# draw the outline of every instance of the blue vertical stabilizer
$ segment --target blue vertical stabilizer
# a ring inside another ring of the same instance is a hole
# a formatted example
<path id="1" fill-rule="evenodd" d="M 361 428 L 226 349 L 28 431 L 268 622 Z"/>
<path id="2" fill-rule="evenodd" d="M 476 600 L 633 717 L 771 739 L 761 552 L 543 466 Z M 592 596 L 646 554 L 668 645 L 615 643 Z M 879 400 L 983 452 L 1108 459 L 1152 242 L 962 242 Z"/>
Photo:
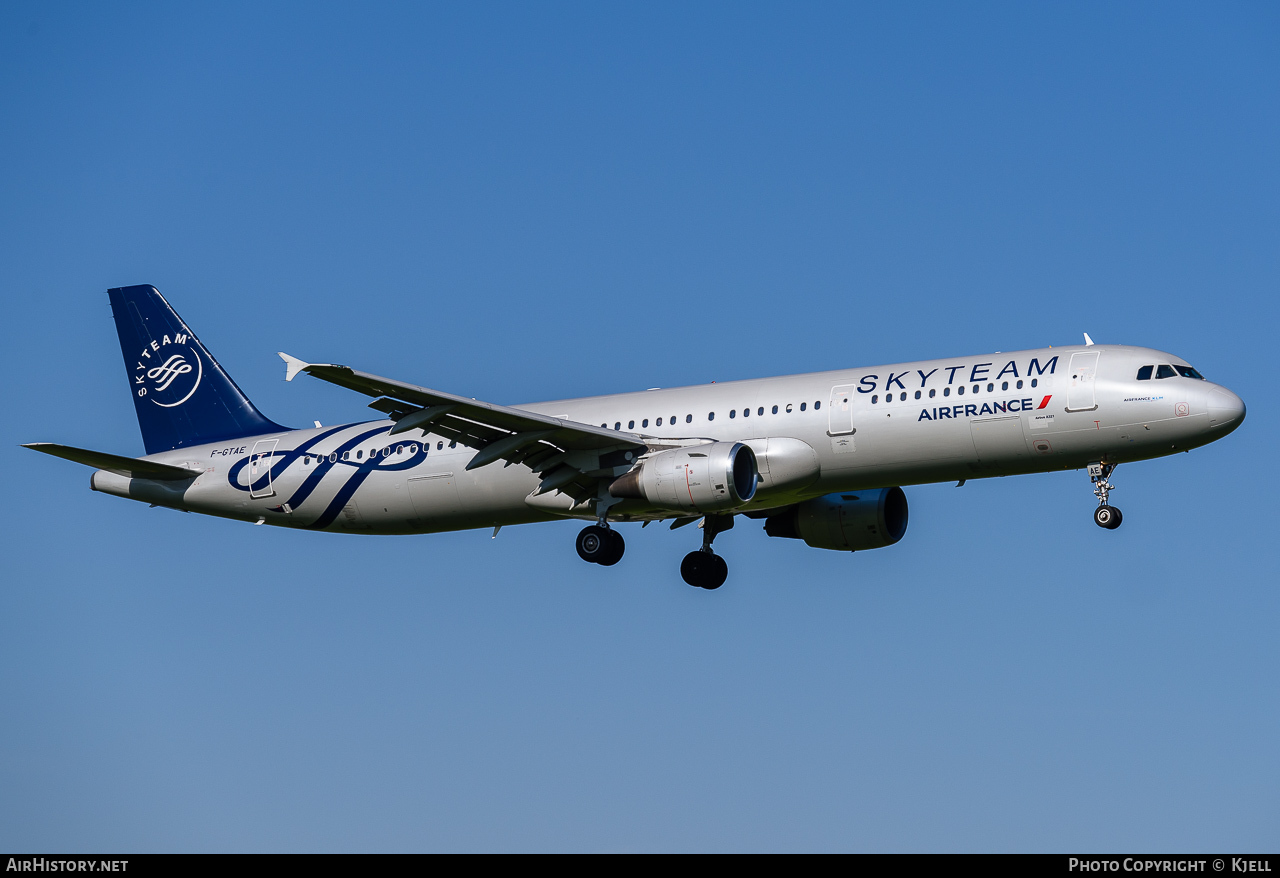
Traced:
<path id="1" fill-rule="evenodd" d="M 287 430 L 263 416 L 153 286 L 137 285 L 108 291 L 139 423 L 147 455 L 178 448 Z"/>

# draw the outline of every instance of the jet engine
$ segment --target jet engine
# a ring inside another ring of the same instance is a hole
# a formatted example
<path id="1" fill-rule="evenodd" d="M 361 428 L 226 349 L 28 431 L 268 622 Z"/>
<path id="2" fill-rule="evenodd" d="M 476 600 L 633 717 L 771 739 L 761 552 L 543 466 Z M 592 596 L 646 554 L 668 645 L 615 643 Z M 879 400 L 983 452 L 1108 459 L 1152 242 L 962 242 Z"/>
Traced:
<path id="1" fill-rule="evenodd" d="M 908 521 L 908 504 L 904 493 L 899 486 L 872 490 L 829 494 L 800 503 L 766 519 L 765 530 L 768 536 L 803 539 L 810 547 L 848 551 L 853 551 L 883 547 L 897 543 L 905 533 Z"/>
<path id="2" fill-rule="evenodd" d="M 643 500 L 656 507 L 704 513 L 730 510 L 749 502 L 754 496 L 758 480 L 758 471 L 755 456 L 750 447 L 741 443 L 717 442 L 657 452 L 642 459 L 637 466 L 614 481 L 608 490 L 614 497 Z"/>

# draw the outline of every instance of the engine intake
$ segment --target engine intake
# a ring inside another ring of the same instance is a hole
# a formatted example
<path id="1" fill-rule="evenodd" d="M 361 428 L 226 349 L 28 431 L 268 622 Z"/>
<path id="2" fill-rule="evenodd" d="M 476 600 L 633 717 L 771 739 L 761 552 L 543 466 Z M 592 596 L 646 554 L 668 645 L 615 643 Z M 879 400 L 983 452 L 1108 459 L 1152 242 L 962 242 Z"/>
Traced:
<path id="1" fill-rule="evenodd" d="M 810 547 L 848 551 L 855 551 L 889 546 L 899 541 L 905 533 L 908 521 L 908 504 L 904 493 L 899 486 L 874 490 L 829 494 L 800 503 L 766 519 L 765 530 L 768 536 L 803 539 Z"/>
<path id="2" fill-rule="evenodd" d="M 637 466 L 614 481 L 609 489 L 613 497 L 644 500 L 654 506 L 680 511 L 715 512 L 732 509 L 747 503 L 753 498 L 759 478 L 756 460 L 750 447 L 741 443 L 718 442 L 659 452 L 646 457 Z"/>

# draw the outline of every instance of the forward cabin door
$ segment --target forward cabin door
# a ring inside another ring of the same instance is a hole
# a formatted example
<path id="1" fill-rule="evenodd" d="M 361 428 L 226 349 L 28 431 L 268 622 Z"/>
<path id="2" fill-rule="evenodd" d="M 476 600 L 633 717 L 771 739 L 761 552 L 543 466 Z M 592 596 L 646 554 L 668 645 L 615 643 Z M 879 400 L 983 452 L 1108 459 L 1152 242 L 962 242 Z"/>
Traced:
<path id="1" fill-rule="evenodd" d="M 832 387 L 829 405 L 829 435 L 834 436 L 851 434 L 855 432 L 853 417 L 853 399 L 856 385 L 849 384 Z"/>
<path id="2" fill-rule="evenodd" d="M 256 441 L 250 458 L 249 470 L 250 498 L 270 497 L 274 495 L 272 480 L 272 465 L 274 461 L 274 452 L 278 443 L 278 439 Z"/>
<path id="3" fill-rule="evenodd" d="M 1068 411 L 1084 411 L 1096 408 L 1095 391 L 1095 380 L 1099 355 L 1098 351 L 1075 352 L 1070 359 L 1070 383 L 1068 391 L 1067 407 Z"/>

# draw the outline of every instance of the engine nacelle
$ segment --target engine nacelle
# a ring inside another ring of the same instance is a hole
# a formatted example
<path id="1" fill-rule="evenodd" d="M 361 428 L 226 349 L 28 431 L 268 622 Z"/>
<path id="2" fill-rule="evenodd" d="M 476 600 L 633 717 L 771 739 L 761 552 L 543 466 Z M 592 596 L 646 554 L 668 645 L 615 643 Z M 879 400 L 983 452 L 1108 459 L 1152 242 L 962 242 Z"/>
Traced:
<path id="1" fill-rule="evenodd" d="M 811 547 L 849 551 L 877 548 L 895 544 L 905 533 L 908 521 L 908 505 L 904 492 L 898 487 L 830 494 L 803 502 L 765 520 L 765 531 L 769 536 L 802 539 Z"/>
<path id="2" fill-rule="evenodd" d="M 750 447 L 741 443 L 718 442 L 658 452 L 642 459 L 637 467 L 618 478 L 609 487 L 613 497 L 643 500 L 654 506 L 673 510 L 705 513 L 730 510 L 749 502 L 755 494 L 758 478 L 756 458 Z"/>

